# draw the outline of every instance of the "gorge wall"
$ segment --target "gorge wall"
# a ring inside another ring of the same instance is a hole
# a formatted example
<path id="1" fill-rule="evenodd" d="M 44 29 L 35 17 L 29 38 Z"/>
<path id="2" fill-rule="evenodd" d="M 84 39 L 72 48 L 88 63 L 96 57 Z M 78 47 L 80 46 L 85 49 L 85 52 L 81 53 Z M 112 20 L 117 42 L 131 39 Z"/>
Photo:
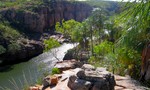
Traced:
<path id="1" fill-rule="evenodd" d="M 77 21 L 81 21 L 85 19 L 90 15 L 92 8 L 92 7 L 86 4 L 78 2 L 72 2 L 62 1 L 59 1 L 55 2 L 48 2 L 44 4 L 40 5 L 36 7 L 32 7 L 32 6 L 33 5 L 28 5 L 25 9 L 11 8 L 4 10 L 3 9 L 0 13 L 2 16 L 2 18 L 4 18 L 9 21 L 13 25 L 20 29 L 26 30 L 34 32 L 38 32 L 42 33 L 45 30 L 52 28 L 55 24 L 56 22 L 60 22 L 63 18 L 64 20 L 75 19 Z M 32 8 L 32 11 L 31 9 Z"/>
<path id="2" fill-rule="evenodd" d="M 41 40 L 42 34 L 44 31 L 49 30 L 49 32 L 54 32 L 54 27 L 56 23 L 56 22 L 60 22 L 64 19 L 65 20 L 74 19 L 77 21 L 81 21 L 87 18 L 90 14 L 92 10 L 92 7 L 84 3 L 76 2 L 58 1 L 56 2 L 48 2 L 38 5 L 33 5 L 30 3 L 25 6 L 27 7 L 15 7 L 5 8 L 0 10 L 0 23 L 8 22 L 10 26 L 21 32 L 22 36 L 23 37 L 16 39 L 18 40 L 10 40 L 10 37 L 4 38 L 0 31 L 0 45 L 4 47 L 6 50 L 6 52 L 1 54 L 0 55 L 0 66 L 9 64 L 21 62 L 40 54 L 43 53 L 44 46 L 43 44 L 43 40 Z M 8 46 L 13 43 L 11 42 L 15 43 L 14 42 L 20 46 L 20 49 L 12 53 L 8 52 Z"/>

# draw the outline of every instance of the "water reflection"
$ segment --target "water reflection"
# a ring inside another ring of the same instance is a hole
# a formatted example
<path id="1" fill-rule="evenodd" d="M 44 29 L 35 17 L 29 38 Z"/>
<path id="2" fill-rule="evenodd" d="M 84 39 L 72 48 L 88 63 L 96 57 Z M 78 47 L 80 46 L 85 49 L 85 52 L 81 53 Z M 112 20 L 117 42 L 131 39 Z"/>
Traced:
<path id="1" fill-rule="evenodd" d="M 12 66 L 9 70 L 1 72 L 0 73 L 0 90 L 6 89 L 5 87 L 10 88 L 12 90 L 17 90 L 17 89 L 19 90 L 25 86 L 27 84 L 34 84 L 38 78 L 42 75 L 42 72 L 43 74 L 45 70 L 49 70 L 47 71 L 50 72 L 52 67 L 53 67 L 54 63 L 57 61 L 56 57 L 60 60 L 62 60 L 65 54 L 66 51 L 67 53 L 67 50 L 72 48 L 78 44 L 68 44 L 64 43 L 63 45 L 57 48 L 53 49 L 48 52 L 42 54 L 26 62 L 23 62 Z M 56 51 L 58 52 L 55 52 Z M 3 86 L 3 89 L 2 88 Z"/>

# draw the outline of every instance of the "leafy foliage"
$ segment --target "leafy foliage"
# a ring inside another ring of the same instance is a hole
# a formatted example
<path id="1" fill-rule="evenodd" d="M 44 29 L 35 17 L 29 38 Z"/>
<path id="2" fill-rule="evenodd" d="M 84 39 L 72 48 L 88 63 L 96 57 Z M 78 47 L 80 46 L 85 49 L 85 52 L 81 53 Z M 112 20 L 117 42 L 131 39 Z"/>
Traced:
<path id="1" fill-rule="evenodd" d="M 111 42 L 105 41 L 100 44 L 95 46 L 94 47 L 94 53 L 97 55 L 104 55 L 108 53 L 113 51 L 113 43 Z"/>
<path id="2" fill-rule="evenodd" d="M 60 74 L 60 70 L 57 68 L 52 68 L 52 75 L 56 74 Z"/>
<path id="3" fill-rule="evenodd" d="M 55 47 L 56 47 L 60 46 L 59 42 L 52 38 L 51 38 L 47 40 L 44 40 L 45 47 L 45 51 L 47 51 Z"/>
<path id="4" fill-rule="evenodd" d="M 0 8 L 4 8 L 13 7 L 25 7 L 31 5 L 37 4 L 37 5 L 42 3 L 44 1 L 40 0 L 13 0 L 15 1 L 9 0 L 3 0 L 1 1 L 0 2 Z"/>
<path id="5" fill-rule="evenodd" d="M 137 50 L 139 48 L 141 49 L 138 51 L 141 51 L 144 46 L 144 44 L 150 41 L 150 37 L 148 36 L 150 36 L 149 27 L 149 7 L 148 9 L 149 5 L 149 1 L 147 1 L 141 0 L 140 3 L 133 2 L 131 3 L 127 3 L 126 8 L 130 8 L 129 9 L 124 11 L 119 18 L 118 18 L 120 22 L 124 25 L 124 32 L 121 38 L 119 39 L 118 44 L 118 45 L 122 46 L 122 45 L 133 48 Z"/>
<path id="6" fill-rule="evenodd" d="M 56 26 L 56 31 L 63 33 L 66 38 L 70 38 L 78 25 L 80 25 L 80 23 L 72 19 L 67 21 L 62 20 L 62 23 L 57 22 L 55 28 Z"/>
<path id="7" fill-rule="evenodd" d="M 0 29 L 2 37 L 4 37 L 6 39 L 12 40 L 16 40 L 21 37 L 21 35 L 18 31 L 18 30 L 15 29 L 8 25 L 9 24 L 0 23 Z"/>

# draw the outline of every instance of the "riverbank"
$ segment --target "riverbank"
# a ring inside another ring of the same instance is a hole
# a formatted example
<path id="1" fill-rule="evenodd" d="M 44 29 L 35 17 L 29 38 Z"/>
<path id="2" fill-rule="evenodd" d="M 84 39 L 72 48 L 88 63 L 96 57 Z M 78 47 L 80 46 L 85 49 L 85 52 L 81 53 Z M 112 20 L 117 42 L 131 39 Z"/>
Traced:
<path id="1" fill-rule="evenodd" d="M 1 1 L 2 5 L 3 4 L 0 8 L 0 59 L 0 66 L 2 66 L 14 64 L 26 61 L 42 53 L 44 48 L 43 41 L 44 39 L 48 39 L 50 34 L 51 35 L 56 34 L 55 31 L 55 24 L 58 22 L 62 22 L 62 20 L 68 21 L 67 20 L 73 19 L 80 22 L 87 18 L 91 14 L 93 7 L 85 3 L 81 2 L 75 2 L 75 3 L 68 1 L 41 1 L 37 0 L 39 1 L 11 1 L 13 2 L 5 1 Z M 60 39 L 60 43 L 61 43 L 65 40 Z"/>
<path id="2" fill-rule="evenodd" d="M 19 90 L 23 90 L 22 89 L 26 84 L 26 80 L 28 84 L 28 85 L 32 85 L 36 83 L 37 81 L 38 83 L 39 78 L 43 77 L 43 73 L 47 73 L 48 72 L 50 73 L 52 68 L 53 68 L 54 65 L 57 61 L 52 52 L 56 51 L 57 49 L 57 53 L 55 53 L 56 56 L 61 60 L 62 60 L 65 54 L 66 51 L 74 47 L 74 45 L 69 43 L 64 43 L 59 47 L 55 48 L 47 52 L 41 54 L 25 62 L 20 63 L 13 65 L 11 65 L 7 71 L 0 72 L 0 89 L 2 90 L 6 90 L 6 88 L 8 88 L 12 90 L 16 90 L 14 85 L 13 83 L 14 83 L 14 80 L 17 85 L 15 86 L 18 86 Z M 2 86 L 5 89 L 1 89 Z M 12 82 L 13 82 L 12 84 L 11 82 Z"/>
<path id="3" fill-rule="evenodd" d="M 64 42 L 69 42 L 69 40 L 64 38 L 62 34 L 56 33 L 51 34 L 50 32 L 47 32 L 42 34 L 35 33 L 38 35 L 34 35 L 37 37 L 35 37 L 31 35 L 31 37 L 27 39 L 23 38 L 22 39 L 18 39 L 17 41 L 19 44 L 20 46 L 21 44 L 21 48 L 12 54 L 11 53 L 7 53 L 7 52 L 2 54 L 1 56 L 0 54 L 0 61 L 1 59 L 0 67 L 0 71 L 2 71 L 9 66 L 23 62 L 25 62 L 36 56 L 37 56 L 43 53 L 44 49 L 44 40 L 46 40 L 50 38 L 52 38 L 59 42 L 61 44 L 66 43 Z"/>
<path id="4" fill-rule="evenodd" d="M 43 90 L 44 87 L 44 90 L 148 90 L 148 88 L 144 87 L 137 81 L 133 79 L 128 76 L 124 76 L 114 75 L 110 72 L 107 71 L 106 68 L 98 67 L 97 68 L 89 64 L 82 64 L 78 61 L 74 60 L 64 60 L 66 61 L 57 62 L 54 67 L 60 69 L 60 70 L 62 73 L 61 74 L 49 75 L 46 77 L 45 78 L 42 85 L 38 85 L 32 86 L 31 85 L 30 90 Z"/>

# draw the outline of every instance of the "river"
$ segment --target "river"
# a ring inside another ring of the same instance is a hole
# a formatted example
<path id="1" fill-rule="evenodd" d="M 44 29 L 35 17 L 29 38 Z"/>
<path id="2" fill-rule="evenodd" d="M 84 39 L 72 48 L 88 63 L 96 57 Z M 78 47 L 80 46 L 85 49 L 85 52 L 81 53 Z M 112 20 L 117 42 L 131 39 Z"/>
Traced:
<path id="1" fill-rule="evenodd" d="M 62 60 L 65 54 L 66 51 L 74 47 L 76 45 L 72 44 L 69 44 L 65 43 L 60 46 L 61 47 L 55 48 L 47 52 L 35 57 L 28 61 L 13 65 L 9 70 L 2 72 L 0 72 L 0 90 L 22 90 L 23 87 L 28 84 L 35 84 L 38 79 L 42 74 L 44 71 L 49 72 L 51 71 L 51 69 L 54 65 L 57 60 L 55 57 L 59 58 L 59 60 Z M 7 89 L 8 88 L 10 89 Z"/>

